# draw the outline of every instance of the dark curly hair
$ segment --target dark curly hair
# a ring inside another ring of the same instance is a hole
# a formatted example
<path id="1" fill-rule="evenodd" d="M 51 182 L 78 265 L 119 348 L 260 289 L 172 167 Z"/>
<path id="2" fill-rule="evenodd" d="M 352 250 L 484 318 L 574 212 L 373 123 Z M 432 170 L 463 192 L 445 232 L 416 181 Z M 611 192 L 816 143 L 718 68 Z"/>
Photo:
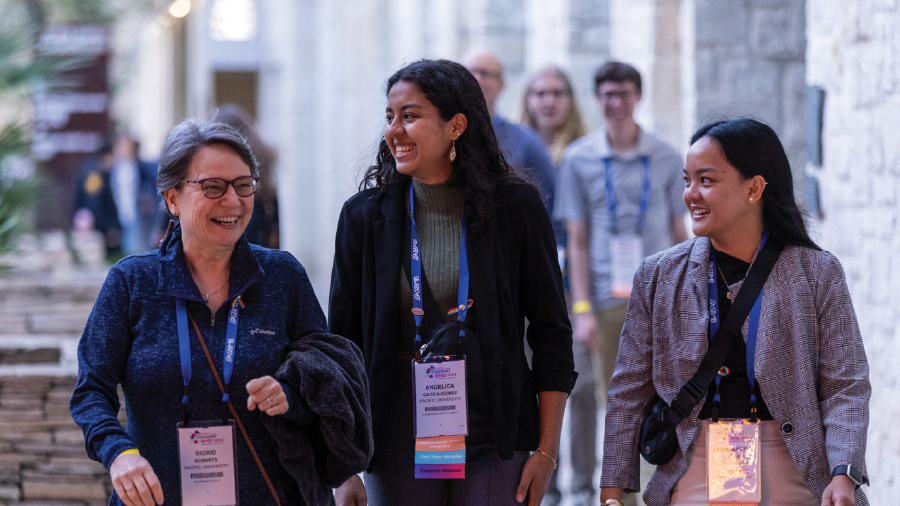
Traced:
<path id="1" fill-rule="evenodd" d="M 386 95 L 399 80 L 416 84 L 439 112 L 442 119 L 447 122 L 460 112 L 467 118 L 467 127 L 456 141 L 456 156 L 447 185 L 462 187 L 468 212 L 472 217 L 475 226 L 491 215 L 495 206 L 493 190 L 499 183 L 509 181 L 523 182 L 513 171 L 505 159 L 498 145 L 484 97 L 476 79 L 463 65 L 449 60 L 433 60 L 423 59 L 407 65 L 396 72 L 387 80 Z M 396 170 L 396 163 L 385 139 L 381 137 L 375 163 L 367 169 L 358 189 L 377 188 L 385 190 L 399 184 L 404 185 L 410 182 L 410 176 L 401 174 Z"/>
<path id="2" fill-rule="evenodd" d="M 804 246 L 817 250 L 821 249 L 808 235 L 803 215 L 795 200 L 791 168 L 783 147 L 775 132 L 767 125 L 752 118 L 739 118 L 712 122 L 699 128 L 690 138 L 690 145 L 705 137 L 715 140 L 719 145 L 726 160 L 737 169 L 745 180 L 758 175 L 763 177 L 767 183 L 766 188 L 762 195 L 764 227 L 784 244 Z"/>

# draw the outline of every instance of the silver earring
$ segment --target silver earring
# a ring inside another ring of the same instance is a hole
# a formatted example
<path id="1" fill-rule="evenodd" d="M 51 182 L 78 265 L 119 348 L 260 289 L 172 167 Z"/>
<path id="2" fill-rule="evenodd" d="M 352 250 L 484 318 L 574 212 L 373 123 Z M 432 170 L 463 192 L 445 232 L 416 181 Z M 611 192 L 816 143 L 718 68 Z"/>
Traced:
<path id="1" fill-rule="evenodd" d="M 457 155 L 455 147 L 455 140 L 453 140 L 452 142 L 449 158 L 452 163 L 456 158 Z"/>

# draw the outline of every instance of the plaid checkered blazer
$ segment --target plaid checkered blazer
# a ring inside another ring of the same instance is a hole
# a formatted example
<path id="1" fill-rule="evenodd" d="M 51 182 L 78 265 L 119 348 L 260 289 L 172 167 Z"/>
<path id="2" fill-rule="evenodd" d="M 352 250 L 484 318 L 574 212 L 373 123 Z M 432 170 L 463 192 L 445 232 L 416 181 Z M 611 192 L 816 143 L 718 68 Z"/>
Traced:
<path id="1" fill-rule="evenodd" d="M 851 464 L 865 470 L 865 454 L 870 388 L 866 356 L 842 267 L 832 254 L 796 246 L 785 247 L 764 286 L 755 362 L 760 392 L 774 418 L 782 427 L 782 437 L 806 482 L 819 501 L 831 478 L 831 471 L 836 465 Z M 707 238 L 696 238 L 645 259 L 635 276 L 608 399 L 601 486 L 639 490 L 639 436 L 641 421 L 655 393 L 670 403 L 685 382 L 694 375 L 708 348 L 707 272 L 710 243 Z M 677 428 L 680 449 L 670 462 L 658 467 L 643 496 L 647 506 L 669 505 L 673 487 L 688 468 L 687 452 L 694 439 L 701 402 Z M 865 495 L 857 490 L 856 505 L 868 505 Z M 747 325 L 745 321 L 742 332 L 746 340 Z"/>

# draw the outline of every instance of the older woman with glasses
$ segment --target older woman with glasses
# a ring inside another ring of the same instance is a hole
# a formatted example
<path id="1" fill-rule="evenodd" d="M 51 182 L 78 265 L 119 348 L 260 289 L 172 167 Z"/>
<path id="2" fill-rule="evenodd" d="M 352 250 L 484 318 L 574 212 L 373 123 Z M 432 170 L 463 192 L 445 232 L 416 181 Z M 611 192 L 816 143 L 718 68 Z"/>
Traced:
<path id="1" fill-rule="evenodd" d="M 78 345 L 79 375 L 70 406 L 74 419 L 84 430 L 87 453 L 109 469 L 115 490 L 110 504 L 145 506 L 160 504 L 320 504 L 330 500 L 330 489 L 366 467 L 371 450 L 367 387 L 359 349 L 347 340 L 326 333 L 326 320 L 303 267 L 288 253 L 250 245 L 244 233 L 251 216 L 259 175 L 256 160 L 245 140 L 234 128 L 222 123 L 186 120 L 170 131 L 159 163 L 158 188 L 176 225 L 163 240 L 159 250 L 131 256 L 112 267 Z M 127 430 L 118 421 L 120 385 L 125 395 Z"/>

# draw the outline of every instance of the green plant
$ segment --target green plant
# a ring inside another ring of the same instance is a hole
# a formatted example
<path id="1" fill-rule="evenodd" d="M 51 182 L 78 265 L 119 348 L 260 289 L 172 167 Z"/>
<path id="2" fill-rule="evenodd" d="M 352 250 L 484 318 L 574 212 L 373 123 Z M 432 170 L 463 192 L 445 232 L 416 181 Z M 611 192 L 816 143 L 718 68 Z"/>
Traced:
<path id="1" fill-rule="evenodd" d="M 31 90 L 48 85 L 50 77 L 56 70 L 54 61 L 34 57 L 31 49 L 33 42 L 33 31 L 29 29 L 30 23 L 14 23 L 22 12 L 12 9 L 13 17 L 5 19 L 0 28 L 0 258 L 15 252 L 16 238 L 26 225 L 27 211 L 34 199 L 36 187 L 33 178 L 11 170 L 16 160 L 20 161 L 29 154 L 29 135 L 27 113 Z M 0 275 L 8 270 L 8 266 L 0 262 Z M 10 7 L 9 2 L 3 2 L 3 7 Z"/>
<path id="2" fill-rule="evenodd" d="M 26 211 L 33 201 L 35 194 L 36 186 L 32 178 L 10 177 L 6 168 L 7 163 L 13 156 L 26 154 L 28 149 L 24 125 L 11 124 L 4 127 L 0 131 L 0 259 L 4 256 L 15 252 L 15 239 L 25 225 L 24 217 Z M 0 263 L 0 275 L 9 269 L 7 264 Z"/>

